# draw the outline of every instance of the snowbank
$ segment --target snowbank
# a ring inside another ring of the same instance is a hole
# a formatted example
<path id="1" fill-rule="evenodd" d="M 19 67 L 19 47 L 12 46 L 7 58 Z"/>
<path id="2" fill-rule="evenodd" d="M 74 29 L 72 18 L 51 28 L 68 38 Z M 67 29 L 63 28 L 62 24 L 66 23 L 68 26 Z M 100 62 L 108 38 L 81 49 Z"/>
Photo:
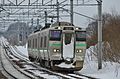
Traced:
<path id="1" fill-rule="evenodd" d="M 71 64 L 67 64 L 64 62 L 58 65 L 55 65 L 62 68 L 73 68 L 75 67 Z"/>
<path id="2" fill-rule="evenodd" d="M 16 46 L 19 51 L 23 54 L 28 57 L 28 52 L 27 47 L 23 46 Z"/>
<path id="3" fill-rule="evenodd" d="M 79 73 L 94 77 L 102 79 L 120 79 L 120 64 L 113 62 L 103 62 L 103 65 L 102 63 L 103 68 L 99 70 L 98 69 L 98 64 L 97 59 L 95 55 L 96 55 L 94 51 L 94 47 L 90 47 L 90 48 L 86 50 L 86 53 L 84 65 L 82 70 L 80 71 L 79 72 Z"/>

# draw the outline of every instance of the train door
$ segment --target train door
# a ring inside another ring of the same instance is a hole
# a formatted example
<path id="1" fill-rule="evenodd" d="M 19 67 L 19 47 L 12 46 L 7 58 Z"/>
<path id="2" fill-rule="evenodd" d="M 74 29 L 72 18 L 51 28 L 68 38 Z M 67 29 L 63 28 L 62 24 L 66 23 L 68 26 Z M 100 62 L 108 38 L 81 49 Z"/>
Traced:
<path id="1" fill-rule="evenodd" d="M 70 59 L 74 57 L 74 34 L 72 33 L 63 33 L 63 58 L 65 59 L 70 58 Z"/>

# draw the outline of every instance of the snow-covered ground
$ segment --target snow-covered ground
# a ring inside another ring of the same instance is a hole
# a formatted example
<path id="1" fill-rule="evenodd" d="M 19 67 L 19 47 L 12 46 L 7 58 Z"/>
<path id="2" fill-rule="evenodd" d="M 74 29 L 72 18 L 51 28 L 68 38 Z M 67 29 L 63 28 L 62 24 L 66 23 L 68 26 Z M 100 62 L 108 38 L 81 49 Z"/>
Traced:
<path id="1" fill-rule="evenodd" d="M 23 54 L 28 57 L 28 51 L 26 46 L 16 46 L 17 49 Z"/>
<path id="2" fill-rule="evenodd" d="M 86 50 L 86 53 L 84 65 L 83 69 L 80 71 L 78 72 L 80 73 L 94 77 L 102 79 L 120 79 L 120 64 L 113 62 L 103 62 L 102 67 L 103 65 L 102 69 L 98 70 L 98 66 L 97 59 L 91 52 L 92 51 L 93 52 L 94 51 L 94 47 L 90 47 L 90 48 Z"/>
<path id="3" fill-rule="evenodd" d="M 82 70 L 78 71 L 80 73 L 90 76 L 102 79 L 120 79 L 120 64 L 113 62 L 103 62 L 103 68 L 100 70 L 98 70 L 97 65 L 97 60 L 95 56 L 90 52 L 94 50 L 92 49 L 95 47 L 89 47 L 91 48 L 87 49 L 85 59 L 84 66 Z M 22 53 L 28 56 L 27 48 L 20 46 L 16 47 L 22 52 L 24 52 Z"/>

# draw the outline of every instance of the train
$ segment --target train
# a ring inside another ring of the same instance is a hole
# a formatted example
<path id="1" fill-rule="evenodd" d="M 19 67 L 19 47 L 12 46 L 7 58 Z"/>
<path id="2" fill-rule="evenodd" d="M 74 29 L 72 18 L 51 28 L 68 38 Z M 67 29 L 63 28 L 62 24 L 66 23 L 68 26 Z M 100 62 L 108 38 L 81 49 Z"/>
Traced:
<path id="1" fill-rule="evenodd" d="M 40 30 L 33 33 L 28 36 L 28 53 L 30 61 L 37 61 L 41 66 L 55 70 L 69 70 L 67 69 L 74 71 L 82 70 L 84 61 L 86 49 L 86 30 L 79 27 L 75 26 L 72 24 L 68 22 L 58 22 L 60 23 L 55 23 L 51 25 L 48 28 L 48 26 L 41 29 Z"/>

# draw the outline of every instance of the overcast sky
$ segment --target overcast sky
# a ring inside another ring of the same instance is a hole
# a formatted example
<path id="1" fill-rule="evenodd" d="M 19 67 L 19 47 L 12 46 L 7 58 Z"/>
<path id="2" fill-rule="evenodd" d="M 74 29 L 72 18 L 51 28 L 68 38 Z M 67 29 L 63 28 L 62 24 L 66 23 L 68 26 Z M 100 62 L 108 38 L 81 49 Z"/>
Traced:
<path id="1" fill-rule="evenodd" d="M 120 0 L 103 0 L 103 1 L 102 5 L 103 3 L 102 7 L 103 5 L 102 9 L 102 13 L 107 13 L 105 12 L 110 13 L 113 11 L 116 11 L 119 15 L 120 13 Z M 91 17 L 94 17 L 92 16 L 97 15 L 97 7 L 86 7 L 88 8 L 84 7 L 80 7 L 76 9 L 79 10 L 80 13 L 87 15 Z M 74 23 L 77 25 L 82 25 L 83 27 L 87 27 L 87 25 L 88 21 L 85 19 L 88 19 L 80 16 L 79 15 L 80 19 L 79 20 L 75 18 L 78 18 L 76 14 L 75 16 L 76 16 L 74 19 Z"/>
<path id="2" fill-rule="evenodd" d="M 112 13 L 110 12 L 115 11 L 120 14 L 120 0 L 103 0 L 103 4 L 102 2 L 103 5 L 102 9 L 104 10 L 102 10 L 104 14 L 105 12 Z M 85 15 L 92 17 L 95 15 L 97 15 L 97 6 L 92 7 L 94 6 L 89 7 L 91 6 L 87 7 L 83 6 L 85 7 L 81 6 L 79 7 L 74 7 L 74 11 L 77 12 L 78 12 Z M 88 23 L 88 19 L 85 17 L 78 15 L 74 14 L 74 23 L 75 25 L 80 26 L 80 25 L 84 27 L 87 27 Z M 62 19 L 60 20 L 66 21 L 70 21 L 70 19 L 68 18 L 64 18 L 66 19 Z M 92 0 L 90 1 L 96 2 L 96 0 Z M 16 0 L 9 0 L 13 2 Z M 35 1 L 37 0 L 30 0 L 34 2 Z M 22 0 L 19 0 L 20 3 Z M 60 0 L 58 1 L 63 1 L 61 0 Z M 25 0 L 27 1 L 29 0 Z M 44 0 L 46 1 L 48 0 Z"/>
<path id="3" fill-rule="evenodd" d="M 114 9 L 115 10 L 119 13 L 120 13 L 120 0 L 103 0 L 103 12 L 110 12 Z"/>

